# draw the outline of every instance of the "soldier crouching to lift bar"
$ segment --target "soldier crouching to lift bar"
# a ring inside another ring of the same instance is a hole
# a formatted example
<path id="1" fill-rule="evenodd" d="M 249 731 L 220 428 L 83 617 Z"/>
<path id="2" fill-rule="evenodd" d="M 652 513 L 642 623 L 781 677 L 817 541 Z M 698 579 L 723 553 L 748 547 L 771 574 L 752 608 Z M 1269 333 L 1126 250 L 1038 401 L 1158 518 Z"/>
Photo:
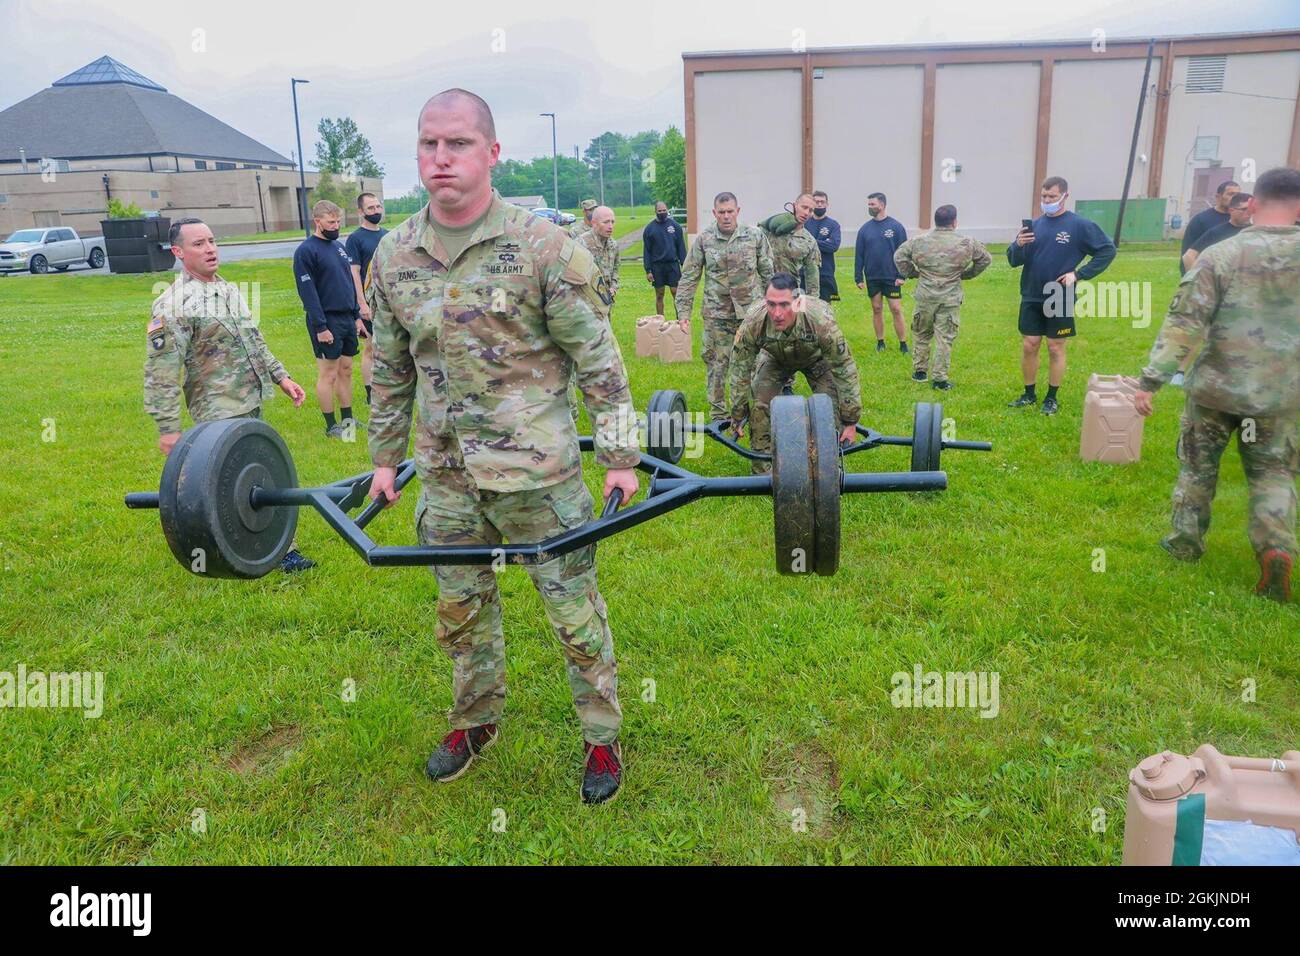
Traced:
<path id="1" fill-rule="evenodd" d="M 826 303 L 802 294 L 796 296 L 798 281 L 791 273 L 779 272 L 772 276 L 763 299 L 747 311 L 735 336 L 731 361 L 729 386 L 732 399 L 732 426 L 738 434 L 746 418 L 749 422 L 751 450 L 759 452 L 771 451 L 770 403 L 782 390 L 783 384 L 801 371 L 813 392 L 831 395 L 839 416 L 841 444 L 854 438 L 861 411 L 860 386 L 856 365 L 847 344 Z M 753 473 L 764 474 L 771 470 L 770 461 L 752 461 Z"/>

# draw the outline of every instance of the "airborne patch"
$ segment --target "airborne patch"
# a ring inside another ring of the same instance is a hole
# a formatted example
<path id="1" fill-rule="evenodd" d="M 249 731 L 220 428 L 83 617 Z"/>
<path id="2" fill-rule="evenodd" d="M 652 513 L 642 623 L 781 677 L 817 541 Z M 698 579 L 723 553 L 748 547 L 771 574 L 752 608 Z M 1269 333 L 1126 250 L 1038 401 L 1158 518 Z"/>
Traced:
<path id="1" fill-rule="evenodd" d="M 163 350 L 167 340 L 165 324 L 164 320 L 160 317 L 153 317 L 150 322 L 147 329 L 147 334 L 151 350 L 157 352 Z"/>

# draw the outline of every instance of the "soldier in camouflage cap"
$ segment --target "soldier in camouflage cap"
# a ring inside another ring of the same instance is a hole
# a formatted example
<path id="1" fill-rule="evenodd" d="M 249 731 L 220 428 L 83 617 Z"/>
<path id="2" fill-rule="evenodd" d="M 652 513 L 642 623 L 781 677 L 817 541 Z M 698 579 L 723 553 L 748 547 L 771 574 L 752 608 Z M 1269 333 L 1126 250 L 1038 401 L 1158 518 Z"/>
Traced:
<path id="1" fill-rule="evenodd" d="M 1278 167 L 1259 176 L 1249 207 L 1255 225 L 1207 249 L 1183 277 L 1143 372 L 1134 402 L 1140 414 L 1151 415 L 1153 393 L 1170 380 L 1185 357 L 1203 340 L 1205 345 L 1186 376 L 1186 396 L 1178 448 L 1181 467 L 1173 494 L 1172 531 L 1160 544 L 1176 558 L 1193 561 L 1203 555 L 1221 456 L 1235 430 L 1249 492 L 1248 534 L 1262 571 L 1255 592 L 1283 602 L 1290 599 L 1290 575 L 1296 555 L 1296 478 L 1300 471 L 1300 434 L 1296 428 L 1300 404 L 1300 226 L 1300 170 Z"/>
<path id="2" fill-rule="evenodd" d="M 771 217 L 759 225 L 768 240 L 771 251 L 774 272 L 787 272 L 799 278 L 803 290 L 813 297 L 820 297 L 821 254 L 817 241 L 804 227 L 815 207 L 812 194 L 803 193 L 791 204 L 786 204 L 787 212 Z"/>
<path id="3" fill-rule="evenodd" d="M 802 372 L 813 392 L 831 395 L 839 414 L 842 442 L 853 439 L 861 413 L 860 385 L 857 368 L 844 337 L 826 302 L 798 292 L 796 276 L 778 271 L 768 284 L 764 299 L 749 308 L 735 336 L 730 370 L 731 418 L 736 433 L 748 417 L 752 451 L 771 452 L 770 403 L 796 372 Z M 770 472 L 770 461 L 752 461 L 754 474 Z"/>
<path id="4" fill-rule="evenodd" d="M 962 280 L 976 277 L 991 265 L 991 256 L 980 241 L 955 233 L 957 211 L 954 205 L 944 205 L 936 209 L 934 216 L 935 228 L 930 232 L 906 241 L 894 252 L 895 265 L 903 278 L 920 278 L 914 294 L 915 308 L 912 324 L 913 381 L 924 382 L 930 376 L 934 389 L 945 390 L 953 388 L 949 378 L 950 352 L 959 331 L 961 303 L 963 299 Z M 930 355 L 932 340 L 934 344 L 933 360 Z"/>
<path id="5" fill-rule="evenodd" d="M 383 238 L 373 258 L 368 296 L 374 321 L 375 357 L 369 448 L 376 467 L 370 496 L 395 501 L 394 473 L 405 454 L 415 412 L 415 461 L 423 485 L 416 518 L 420 541 L 429 545 L 498 545 L 501 541 L 536 542 L 581 526 L 593 517 L 593 502 L 581 474 L 579 445 L 564 393 L 573 367 L 593 420 L 596 461 L 606 469 L 605 496 L 618 489 L 629 502 L 637 492 L 638 437 L 625 368 L 607 318 L 610 296 L 592 255 L 552 224 L 500 200 L 489 177 L 500 151 L 489 106 L 474 94 L 454 88 L 431 98 L 420 113 L 416 158 L 431 202 Z M 617 673 L 606 605 L 597 587 L 594 548 L 588 547 L 527 568 L 566 658 L 570 687 L 588 750 L 581 796 L 589 803 L 613 797 L 621 780 Z M 436 637 L 453 664 L 452 730 L 429 759 L 426 771 L 433 780 L 454 780 L 496 736 L 505 698 L 505 665 L 500 596 L 494 567 L 445 565 L 433 567 L 438 585 Z"/>
<path id="6" fill-rule="evenodd" d="M 729 418 L 726 390 L 731 352 L 741 317 L 756 303 L 762 301 L 764 290 L 773 274 L 771 249 L 764 233 L 759 228 L 738 224 L 739 205 L 734 194 L 724 191 L 715 197 L 713 208 L 715 222 L 698 235 L 689 250 L 673 305 L 678 319 L 688 327 L 697 286 L 704 280 L 701 314 L 704 321 L 704 347 L 702 356 L 707 368 L 707 390 L 711 416 L 714 421 L 725 421 Z"/>
<path id="7" fill-rule="evenodd" d="M 584 199 L 581 203 L 582 216 L 575 221 L 569 228 L 571 237 L 576 239 L 592 229 L 592 217 L 599 204 L 595 199 Z"/>
<path id="8" fill-rule="evenodd" d="M 196 217 L 172 222 L 169 235 L 172 251 L 183 267 L 179 275 L 153 302 L 148 330 L 144 374 L 144 408 L 159 426 L 159 451 L 168 456 L 181 434 L 181 395 L 195 423 L 242 417 L 260 417 L 262 401 L 273 396 L 276 385 L 300 408 L 306 394 L 269 350 L 237 286 L 218 276 L 219 250 L 210 228 Z M 294 548 L 287 553 L 280 566 L 288 573 L 315 566 Z"/>

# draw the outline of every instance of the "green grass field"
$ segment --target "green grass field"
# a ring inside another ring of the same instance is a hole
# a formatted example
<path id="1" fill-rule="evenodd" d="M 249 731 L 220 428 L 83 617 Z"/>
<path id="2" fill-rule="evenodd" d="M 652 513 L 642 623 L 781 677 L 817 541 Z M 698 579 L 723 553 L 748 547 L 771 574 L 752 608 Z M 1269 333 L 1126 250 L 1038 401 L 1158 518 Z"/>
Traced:
<path id="1" fill-rule="evenodd" d="M 299 544 L 321 567 L 303 575 L 240 583 L 198 579 L 173 562 L 153 512 L 127 512 L 122 494 L 157 487 L 156 429 L 142 411 L 141 373 L 153 277 L 48 277 L 0 283 L 0 390 L 7 423 L 0 440 L 11 504 L 1 532 L 0 670 L 105 672 L 105 712 L 96 720 L 72 710 L 0 710 L 0 863 L 1015 863 L 1118 864 L 1128 770 L 1146 754 L 1213 743 L 1225 753 L 1273 756 L 1300 744 L 1299 611 L 1253 598 L 1256 570 L 1245 534 L 1246 493 L 1236 449 L 1226 454 L 1207 556 L 1195 567 L 1174 563 L 1155 544 L 1166 528 L 1181 392 L 1161 392 L 1138 465 L 1082 464 L 1078 456 L 1082 390 L 1088 372 L 1136 372 L 1154 337 L 1177 277 L 1173 253 L 1126 247 L 1104 278 L 1154 282 L 1150 328 L 1111 318 L 1082 321 L 1056 418 L 1004 408 L 1019 391 L 1016 276 L 999 253 L 991 270 L 969 285 L 945 408 L 960 438 L 993 440 L 992 454 L 946 452 L 947 492 L 845 497 L 841 571 L 835 578 L 778 577 L 773 567 L 770 501 L 756 497 L 702 501 L 600 544 L 599 566 L 621 666 L 626 782 L 614 805 L 585 809 L 577 799 L 582 747 L 557 644 L 523 571 L 502 574 L 510 690 L 502 741 L 459 782 L 434 786 L 423 775 L 423 761 L 445 731 L 451 669 L 434 640 L 434 582 L 427 569 L 369 569 L 311 512 L 299 522 Z M 866 423 L 892 435 L 910 433 L 913 403 L 936 394 L 910 381 L 907 356 L 872 351 L 866 302 L 841 258 L 838 315 L 860 364 Z M 227 279 L 261 283 L 262 328 L 272 348 L 311 393 L 312 360 L 287 260 L 231 264 Z M 705 409 L 703 366 L 634 358 L 633 319 L 652 310 L 653 291 L 630 262 L 614 318 L 639 408 L 656 388 L 681 388 L 695 411 Z M 969 709 L 894 709 L 890 675 L 922 669 L 998 673 L 1001 710 L 990 720 Z M 266 416 L 289 442 L 304 484 L 332 480 L 367 468 L 364 446 L 325 442 L 318 412 L 276 398 Z M 369 530 L 383 543 L 413 543 L 414 488 Z M 848 458 L 850 470 L 906 470 L 906 448 L 884 448 Z M 694 466 L 708 474 L 747 474 L 745 463 L 715 445 Z M 1243 701 L 1243 681 L 1254 681 L 1257 700 Z"/>

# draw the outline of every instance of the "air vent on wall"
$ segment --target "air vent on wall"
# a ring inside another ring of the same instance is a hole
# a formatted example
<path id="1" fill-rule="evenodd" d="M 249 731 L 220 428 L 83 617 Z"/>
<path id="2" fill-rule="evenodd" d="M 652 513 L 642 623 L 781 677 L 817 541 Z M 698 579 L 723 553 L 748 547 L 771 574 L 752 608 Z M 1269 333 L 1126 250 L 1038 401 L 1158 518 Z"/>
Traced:
<path id="1" fill-rule="evenodd" d="M 1194 56 L 1189 58 L 1186 86 L 1187 93 L 1217 93 L 1223 91 L 1224 77 L 1226 65 L 1226 55 L 1210 55 L 1206 56 Z"/>

